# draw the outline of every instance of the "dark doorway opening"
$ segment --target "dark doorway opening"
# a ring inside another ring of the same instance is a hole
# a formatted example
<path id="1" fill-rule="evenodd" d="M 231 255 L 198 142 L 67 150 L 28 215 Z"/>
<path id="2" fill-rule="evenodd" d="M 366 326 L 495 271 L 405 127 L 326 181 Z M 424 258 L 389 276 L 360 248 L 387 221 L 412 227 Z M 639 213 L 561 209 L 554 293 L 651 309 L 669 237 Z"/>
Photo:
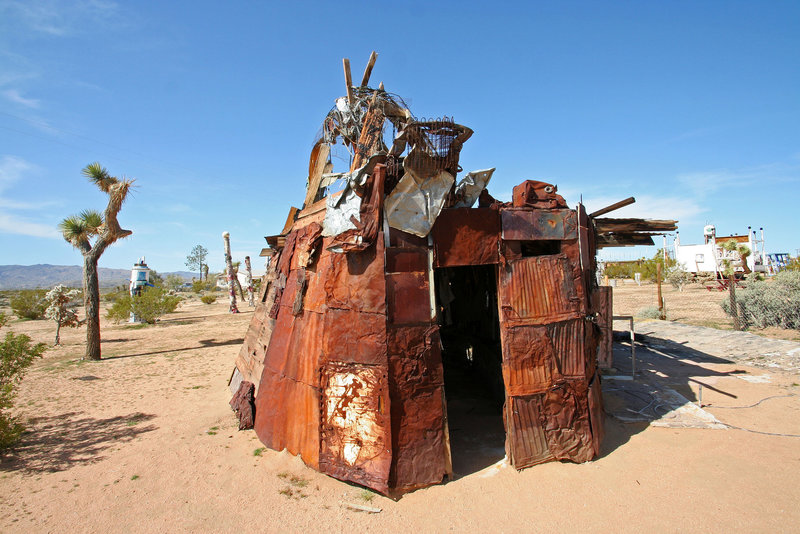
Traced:
<path id="1" fill-rule="evenodd" d="M 505 456 L 505 431 L 503 423 L 503 408 L 505 393 L 502 371 L 502 359 L 497 300 L 496 266 L 491 265 L 440 268 L 435 271 L 436 294 L 442 347 L 442 356 L 453 469 L 456 476 L 464 476 L 494 464 Z"/>

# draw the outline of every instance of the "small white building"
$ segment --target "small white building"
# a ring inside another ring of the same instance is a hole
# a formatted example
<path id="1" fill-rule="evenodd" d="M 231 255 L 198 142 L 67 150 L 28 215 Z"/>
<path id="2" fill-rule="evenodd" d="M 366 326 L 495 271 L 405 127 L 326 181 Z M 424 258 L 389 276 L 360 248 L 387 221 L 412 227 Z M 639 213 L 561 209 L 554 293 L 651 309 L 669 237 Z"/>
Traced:
<path id="1" fill-rule="evenodd" d="M 746 235 L 732 235 L 724 237 L 717 237 L 715 225 L 706 225 L 704 229 L 704 244 L 683 245 L 680 241 L 680 234 L 676 233 L 674 244 L 675 260 L 689 272 L 694 273 L 713 273 L 718 276 L 725 268 L 726 260 L 730 262 L 736 272 L 745 272 L 740 256 L 737 252 L 725 250 L 722 246 L 724 242 L 733 240 L 738 244 L 745 244 L 752 253 L 746 258 L 746 264 L 750 271 L 757 272 L 766 272 L 766 267 L 769 261 L 764 251 L 764 232 L 762 227 L 760 239 L 756 238 L 756 232 L 749 227 Z"/>

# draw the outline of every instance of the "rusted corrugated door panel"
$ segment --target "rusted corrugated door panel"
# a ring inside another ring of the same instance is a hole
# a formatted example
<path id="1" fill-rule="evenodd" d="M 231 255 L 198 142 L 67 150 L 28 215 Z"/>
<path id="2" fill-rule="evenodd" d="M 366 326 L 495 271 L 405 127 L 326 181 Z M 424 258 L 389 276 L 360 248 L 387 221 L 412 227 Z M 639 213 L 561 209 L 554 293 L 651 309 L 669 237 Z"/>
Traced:
<path id="1" fill-rule="evenodd" d="M 507 437 L 506 442 L 507 452 L 512 464 L 517 470 L 554 459 L 550 451 L 544 429 L 545 421 L 541 404 L 542 395 L 530 395 L 532 396 L 508 397 L 505 405 L 506 413 L 506 427 Z"/>
<path id="2" fill-rule="evenodd" d="M 499 263 L 499 249 L 500 217 L 498 211 L 488 208 L 460 208 L 442 210 L 431 231 L 435 248 L 435 267 L 443 267 L 494 264 Z"/>
<path id="3" fill-rule="evenodd" d="M 541 326 L 519 326 L 501 329 L 501 341 L 503 349 L 503 376 L 507 394 L 511 396 L 528 395 L 545 391 L 552 384 L 554 375 L 558 373 L 556 365 L 552 346 L 547 334 L 547 327 Z"/>
<path id="4" fill-rule="evenodd" d="M 299 454 L 305 463 L 313 468 L 319 468 L 319 416 L 320 398 L 318 389 L 274 373 L 266 367 L 261 379 L 262 386 L 256 399 L 256 412 L 255 431 L 262 443 L 275 450 L 287 449 L 292 454 Z"/>
<path id="5" fill-rule="evenodd" d="M 577 219 L 575 210 L 563 209 L 524 209 L 505 208 L 500 210 L 502 229 L 502 239 L 507 240 L 569 240 L 577 238 Z"/>
<path id="6" fill-rule="evenodd" d="M 406 490 L 441 482 L 446 472 L 443 418 L 443 373 L 439 343 L 438 328 L 434 325 L 418 325 L 414 326 L 389 327 L 388 336 L 390 391 L 392 423 L 392 444 L 393 458 L 390 485 L 394 488 Z"/>
<path id="7" fill-rule="evenodd" d="M 594 455 L 594 447 L 589 419 L 588 391 L 585 381 L 572 381 L 556 385 L 545 394 L 542 399 L 542 406 L 545 419 L 545 433 L 550 451 L 556 459 L 569 460 L 580 463 L 591 460 Z"/>
<path id="8" fill-rule="evenodd" d="M 580 318 L 572 320 L 550 324 L 547 328 L 549 336 L 561 375 L 567 378 L 586 378 L 585 325 L 585 318 Z"/>
<path id="9" fill-rule="evenodd" d="M 323 382 L 321 405 L 321 443 L 319 461 L 320 470 L 337 478 L 358 483 L 384 493 L 388 492 L 388 477 L 392 460 L 387 367 L 378 365 L 367 365 L 338 362 L 328 362 L 322 370 Z"/>
<path id="10" fill-rule="evenodd" d="M 323 351 L 326 360 L 376 365 L 387 363 L 386 334 L 386 315 L 359 312 L 351 310 L 328 309 L 325 315 L 324 330 L 320 335 L 323 341 Z"/>
<path id="11" fill-rule="evenodd" d="M 599 286 L 593 293 L 593 310 L 597 315 L 596 320 L 600 330 L 600 337 L 597 357 L 600 368 L 607 369 L 613 367 L 613 311 L 612 288 L 608 286 Z"/>
<path id="12" fill-rule="evenodd" d="M 562 254 L 545 256 L 527 257 L 511 262 L 504 268 L 500 267 L 499 298 L 504 322 L 520 324 L 540 324 L 580 317 L 580 300 L 577 295 L 571 269 L 566 256 Z"/>
<path id="13" fill-rule="evenodd" d="M 395 325 L 404 324 L 429 323 L 431 319 L 430 296 L 427 273 L 410 272 L 408 273 L 395 273 L 387 274 L 385 282 L 389 324 Z"/>
<path id="14" fill-rule="evenodd" d="M 588 400 L 594 451 L 595 455 L 599 455 L 601 442 L 604 436 L 604 424 L 605 414 L 603 404 L 600 378 L 600 374 L 596 372 L 589 387 Z"/>

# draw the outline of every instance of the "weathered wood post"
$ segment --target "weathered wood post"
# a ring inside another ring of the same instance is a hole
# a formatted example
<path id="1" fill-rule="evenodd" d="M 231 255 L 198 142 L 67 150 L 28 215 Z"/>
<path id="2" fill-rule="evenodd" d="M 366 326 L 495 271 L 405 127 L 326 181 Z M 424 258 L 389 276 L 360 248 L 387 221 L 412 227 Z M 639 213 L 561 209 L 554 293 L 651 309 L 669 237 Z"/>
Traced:
<path id="1" fill-rule="evenodd" d="M 234 282 L 234 273 L 231 254 L 230 243 L 230 234 L 226 230 L 222 235 L 224 242 L 224 251 L 227 273 L 230 307 L 229 309 L 230 313 L 239 313 L 236 301 L 235 287 Z"/>
<path id="2" fill-rule="evenodd" d="M 661 320 L 665 320 L 666 318 L 662 294 L 662 288 L 661 284 L 662 280 L 662 264 L 657 262 L 657 300 L 658 304 L 659 316 Z"/>
<path id="3" fill-rule="evenodd" d="M 741 326 L 738 311 L 738 306 L 736 301 L 735 292 L 735 277 L 732 271 L 729 276 L 729 302 L 731 311 L 731 315 L 733 319 L 733 324 L 734 330 L 738 331 L 741 330 Z"/>

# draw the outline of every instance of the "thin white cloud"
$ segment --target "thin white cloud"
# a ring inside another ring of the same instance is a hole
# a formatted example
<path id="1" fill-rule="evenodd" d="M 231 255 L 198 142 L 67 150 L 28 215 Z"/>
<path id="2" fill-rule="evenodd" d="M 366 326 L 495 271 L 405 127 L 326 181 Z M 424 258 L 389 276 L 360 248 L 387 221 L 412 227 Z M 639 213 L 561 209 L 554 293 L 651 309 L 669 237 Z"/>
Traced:
<path id="1" fill-rule="evenodd" d="M 0 160 L 0 194 L 11 185 L 21 179 L 24 173 L 33 170 L 35 166 L 21 158 L 9 155 L 5 155 Z"/>
<path id="2" fill-rule="evenodd" d="M 43 224 L 28 221 L 26 219 L 9 214 L 0 212 L 0 233 L 18 235 L 55 239 L 60 239 L 61 236 L 55 227 Z"/>
<path id="3" fill-rule="evenodd" d="M 7 0 L 0 5 L 0 14 L 8 17 L 15 16 L 18 21 L 28 29 L 41 34 L 54 37 L 62 37 L 75 34 L 97 26 L 97 24 L 108 24 L 116 19 L 119 6 L 114 2 L 99 0 L 85 0 L 70 2 L 63 2 L 56 0 L 51 0 L 35 2 Z"/>
<path id="4" fill-rule="evenodd" d="M 19 104 L 23 106 L 35 109 L 39 108 L 40 104 L 39 100 L 30 98 L 26 98 L 20 94 L 19 90 L 13 89 L 8 89 L 2 92 L 2 94 L 6 99 L 14 103 Z"/>

